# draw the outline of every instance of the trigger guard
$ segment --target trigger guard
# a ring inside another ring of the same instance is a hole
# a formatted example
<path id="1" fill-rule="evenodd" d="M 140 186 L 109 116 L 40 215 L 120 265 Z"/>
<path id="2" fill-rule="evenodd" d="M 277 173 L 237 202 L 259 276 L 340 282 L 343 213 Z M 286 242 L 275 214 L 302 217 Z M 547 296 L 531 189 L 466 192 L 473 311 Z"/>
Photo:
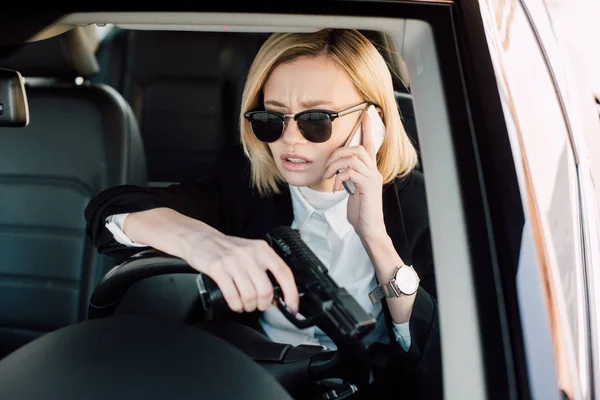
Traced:
<path id="1" fill-rule="evenodd" d="M 292 322 L 296 327 L 300 329 L 304 329 L 315 325 L 314 318 L 304 319 L 300 320 L 289 310 L 285 302 L 281 296 L 276 298 L 278 308 L 290 322 Z"/>

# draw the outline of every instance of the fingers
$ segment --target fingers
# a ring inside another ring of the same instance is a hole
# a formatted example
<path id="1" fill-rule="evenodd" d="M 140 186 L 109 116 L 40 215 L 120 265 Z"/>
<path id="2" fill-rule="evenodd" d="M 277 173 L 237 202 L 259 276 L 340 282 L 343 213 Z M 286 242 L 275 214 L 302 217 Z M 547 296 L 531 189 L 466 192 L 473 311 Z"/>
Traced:
<path id="1" fill-rule="evenodd" d="M 253 262 L 248 264 L 246 273 L 239 274 L 241 276 L 245 275 L 252 285 L 253 290 L 249 291 L 249 295 L 255 297 L 248 300 L 248 310 L 245 306 L 245 311 L 252 311 L 256 309 L 264 311 L 270 307 L 274 299 L 274 290 L 273 285 L 268 276 L 265 269 L 261 267 L 258 263 Z"/>
<path id="2" fill-rule="evenodd" d="M 293 313 L 297 312 L 299 308 L 299 295 L 294 276 L 291 269 L 265 241 L 258 241 L 262 244 L 259 250 L 261 256 L 266 256 L 264 265 L 268 268 L 279 285 L 283 293 L 284 301 Z"/>
<path id="3" fill-rule="evenodd" d="M 361 145 L 357 146 L 349 147 L 342 147 L 335 150 L 331 155 L 329 159 L 326 164 L 326 169 L 333 163 L 342 158 L 348 157 L 355 156 L 366 165 L 369 169 L 377 169 L 377 164 L 375 158 L 370 156 L 365 148 Z"/>
<path id="4" fill-rule="evenodd" d="M 238 290 L 232 278 L 225 269 L 218 266 L 206 273 L 215 283 L 219 288 L 228 306 L 232 311 L 240 313 L 244 310 L 244 307 Z"/>
<path id="5" fill-rule="evenodd" d="M 242 303 L 243 311 L 250 312 L 256 310 L 258 301 L 257 296 L 257 292 L 250 274 L 244 269 L 237 265 L 231 272 L 235 272 L 231 276 L 236 286 Z"/>
<path id="6" fill-rule="evenodd" d="M 339 158 L 329 164 L 322 179 L 323 180 L 329 179 L 335 175 L 338 171 L 350 168 L 361 174 L 365 176 L 371 175 L 371 169 L 355 154 L 345 157 Z"/>
<path id="7" fill-rule="evenodd" d="M 363 188 L 367 187 L 368 183 L 368 178 L 361 174 L 351 169 L 347 169 L 337 174 L 335 180 L 333 188 L 334 191 L 341 190 L 343 186 L 343 182 L 347 181 L 351 181 L 358 187 L 359 191 Z"/>
<path id="8" fill-rule="evenodd" d="M 271 272 L 283 292 L 284 300 L 292 312 L 298 312 L 299 296 L 294 277 L 290 268 L 264 240 L 244 240 L 241 245 L 239 241 L 222 257 L 211 265 L 206 272 L 218 285 L 229 308 L 236 312 L 251 312 L 257 309 L 263 311 L 269 308 L 274 300 L 274 286 L 268 276 L 267 271 Z"/>

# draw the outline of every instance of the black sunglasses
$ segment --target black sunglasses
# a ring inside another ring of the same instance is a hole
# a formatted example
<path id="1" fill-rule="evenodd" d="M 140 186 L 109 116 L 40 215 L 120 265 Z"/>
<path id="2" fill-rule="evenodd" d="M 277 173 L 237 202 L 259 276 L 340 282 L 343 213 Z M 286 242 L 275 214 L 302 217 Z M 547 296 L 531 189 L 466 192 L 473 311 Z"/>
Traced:
<path id="1" fill-rule="evenodd" d="M 325 142 L 330 139 L 332 132 L 332 123 L 335 119 L 351 113 L 365 109 L 370 103 L 364 102 L 339 112 L 335 112 L 326 110 L 307 110 L 294 114 L 284 114 L 272 111 L 261 110 L 245 112 L 244 116 L 251 124 L 253 132 L 256 138 L 262 142 L 271 143 L 279 139 L 283 132 L 288 118 L 293 118 L 297 123 L 300 132 L 306 140 L 316 143 L 320 143 Z"/>

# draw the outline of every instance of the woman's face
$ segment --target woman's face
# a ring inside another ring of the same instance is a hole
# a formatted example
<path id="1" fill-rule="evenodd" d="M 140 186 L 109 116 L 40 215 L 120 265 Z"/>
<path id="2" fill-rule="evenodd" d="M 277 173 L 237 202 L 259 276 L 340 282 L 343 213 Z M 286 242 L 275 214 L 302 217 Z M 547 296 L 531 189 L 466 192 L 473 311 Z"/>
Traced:
<path id="1" fill-rule="evenodd" d="M 359 104 L 364 101 L 347 74 L 327 57 L 302 57 L 278 66 L 273 70 L 264 87 L 264 106 L 266 110 L 279 112 L 285 114 L 292 114 L 311 109 L 322 109 L 338 112 Z M 296 186 L 308 186 L 315 190 L 324 191 L 332 191 L 335 178 L 322 182 L 326 163 L 333 151 L 339 147 L 343 146 L 357 122 L 362 112 L 358 111 L 335 119 L 332 124 L 332 135 L 328 141 L 321 143 L 308 142 L 300 132 L 297 124 L 292 118 L 288 119 L 284 131 L 279 139 L 269 145 L 276 164 L 284 179 L 290 184 Z"/>

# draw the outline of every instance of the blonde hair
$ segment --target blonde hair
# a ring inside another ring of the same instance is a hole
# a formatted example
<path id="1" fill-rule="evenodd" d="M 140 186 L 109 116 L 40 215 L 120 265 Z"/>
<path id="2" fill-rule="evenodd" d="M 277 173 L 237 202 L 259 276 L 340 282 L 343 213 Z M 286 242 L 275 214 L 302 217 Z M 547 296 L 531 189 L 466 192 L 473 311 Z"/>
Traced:
<path id="1" fill-rule="evenodd" d="M 385 185 L 397 177 L 404 177 L 414 169 L 418 162 L 417 153 L 404 129 L 397 106 L 390 72 L 384 59 L 371 42 L 357 30 L 349 29 L 324 29 L 313 33 L 276 33 L 271 35 L 261 47 L 250 68 L 243 92 L 240 118 L 241 140 L 245 155 L 251 160 L 251 174 L 253 184 L 261 195 L 279 193 L 279 186 L 284 180 L 277 167 L 267 144 L 260 141 L 254 136 L 250 123 L 244 117 L 245 112 L 263 107 L 263 91 L 264 85 L 274 68 L 281 64 L 303 56 L 314 57 L 324 56 L 334 61 L 340 68 L 346 72 L 365 101 L 371 102 L 381 107 L 386 128 L 386 134 L 382 145 L 377 154 L 377 164 Z"/>

